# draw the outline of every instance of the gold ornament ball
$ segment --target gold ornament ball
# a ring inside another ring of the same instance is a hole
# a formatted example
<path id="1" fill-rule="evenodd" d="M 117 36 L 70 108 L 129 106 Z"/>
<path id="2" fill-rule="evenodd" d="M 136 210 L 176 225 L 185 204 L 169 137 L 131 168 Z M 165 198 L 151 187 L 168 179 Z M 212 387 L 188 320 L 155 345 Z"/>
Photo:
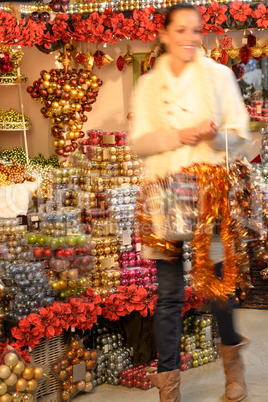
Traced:
<path id="1" fill-rule="evenodd" d="M 34 378 L 36 379 L 40 379 L 44 376 L 45 372 L 43 368 L 41 367 L 37 367 L 35 368 L 34 369 Z"/>
<path id="2" fill-rule="evenodd" d="M 50 82 L 48 81 L 43 81 L 42 85 L 44 89 L 48 89 L 50 86 Z"/>
<path id="3" fill-rule="evenodd" d="M 94 82 L 98 81 L 98 77 L 94 74 L 91 74 L 90 80 L 91 78 L 92 82 Z"/>
<path id="4" fill-rule="evenodd" d="M 0 365 L 0 378 L 3 379 L 7 379 L 10 375 L 11 371 L 9 367 L 6 365 Z"/>
<path id="5" fill-rule="evenodd" d="M 78 341 L 74 340 L 72 340 L 70 344 L 71 349 L 76 350 L 78 350 L 80 346 Z"/>
<path id="6" fill-rule="evenodd" d="M 20 392 L 25 391 L 28 385 L 27 381 L 23 378 L 20 378 L 15 385 L 16 390 Z"/>
<path id="7" fill-rule="evenodd" d="M 27 380 L 29 380 L 33 378 L 34 376 L 34 369 L 31 367 L 26 367 L 24 371 L 22 373 L 22 377 Z"/>
<path id="8" fill-rule="evenodd" d="M 84 390 L 86 392 L 91 392 L 93 387 L 92 383 L 91 382 L 87 382 L 89 383 L 86 383 Z"/>
<path id="9" fill-rule="evenodd" d="M 62 400 L 67 401 L 68 401 L 70 397 L 70 393 L 67 391 L 63 391 L 61 394 Z"/>
<path id="10" fill-rule="evenodd" d="M 16 374 L 12 373 L 11 373 L 9 377 L 5 380 L 5 383 L 9 386 L 14 386 L 16 383 L 18 379 Z"/>
<path id="11" fill-rule="evenodd" d="M 32 402 L 34 401 L 34 398 L 32 394 L 30 393 L 28 393 L 24 395 L 23 400 L 23 401 Z"/>
<path id="12" fill-rule="evenodd" d="M 23 395 L 19 392 L 15 392 L 12 396 L 12 402 L 23 402 Z"/>
<path id="13" fill-rule="evenodd" d="M 27 390 L 32 391 L 33 391 L 37 388 L 38 384 L 36 380 L 34 379 L 32 379 L 28 381 L 28 383 Z"/>
<path id="14" fill-rule="evenodd" d="M 85 377 L 85 382 L 89 382 L 91 380 L 92 376 L 93 375 L 89 372 L 86 372 Z"/>
<path id="15" fill-rule="evenodd" d="M 24 363 L 21 361 L 19 361 L 16 366 L 14 366 L 12 370 L 13 372 L 14 373 L 18 375 L 22 373 L 24 371 L 25 367 Z"/>
<path id="16" fill-rule="evenodd" d="M 6 394 L 0 397 L 0 402 L 12 402 L 12 396 L 8 394 Z"/>
<path id="17" fill-rule="evenodd" d="M 46 73 L 43 75 L 43 79 L 46 81 L 49 81 L 51 77 L 50 74 Z"/>
<path id="18" fill-rule="evenodd" d="M 17 365 L 19 361 L 19 359 L 17 355 L 18 354 L 12 353 L 14 352 L 9 352 L 11 353 L 8 353 L 5 357 L 4 361 L 6 365 L 13 367 Z"/>
<path id="19" fill-rule="evenodd" d="M 77 384 L 77 390 L 79 391 L 83 391 L 85 387 L 85 381 L 79 381 Z"/>
<path id="20" fill-rule="evenodd" d="M 5 382 L 0 382 L 0 395 L 4 395 L 7 391 L 7 384 L 6 386 Z"/>

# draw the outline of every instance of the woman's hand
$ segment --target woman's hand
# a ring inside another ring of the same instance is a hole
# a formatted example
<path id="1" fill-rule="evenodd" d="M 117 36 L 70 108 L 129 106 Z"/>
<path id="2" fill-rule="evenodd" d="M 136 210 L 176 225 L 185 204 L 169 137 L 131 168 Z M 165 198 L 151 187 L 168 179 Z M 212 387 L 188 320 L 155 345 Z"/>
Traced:
<path id="1" fill-rule="evenodd" d="M 200 132 L 198 127 L 192 127 L 184 129 L 178 131 L 179 137 L 180 140 L 182 144 L 189 145 L 193 145 L 197 144 L 200 140 Z"/>
<path id="2" fill-rule="evenodd" d="M 207 119 L 200 123 L 198 127 L 199 127 L 199 138 L 202 140 L 207 141 L 211 140 L 216 137 L 217 131 L 217 125 L 213 122 L 211 120 Z"/>
<path id="3" fill-rule="evenodd" d="M 179 138 L 182 144 L 189 145 L 195 145 L 201 140 L 202 140 L 206 141 L 211 140 L 216 136 L 217 132 L 217 127 L 215 123 L 208 119 L 202 122 L 197 126 L 188 128 L 181 130 L 178 131 L 179 135 Z"/>

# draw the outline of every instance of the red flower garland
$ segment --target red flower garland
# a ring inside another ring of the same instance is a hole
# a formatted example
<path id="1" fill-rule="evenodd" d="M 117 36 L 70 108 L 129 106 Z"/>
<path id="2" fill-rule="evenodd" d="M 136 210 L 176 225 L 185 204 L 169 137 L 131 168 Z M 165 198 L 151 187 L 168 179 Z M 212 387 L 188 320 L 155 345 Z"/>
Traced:
<path id="1" fill-rule="evenodd" d="M 100 44 L 110 43 L 114 44 L 120 39 L 140 40 L 144 42 L 154 41 L 159 31 L 163 26 L 165 17 L 164 13 L 160 14 L 154 14 L 155 10 L 153 6 L 140 10 L 134 10 L 133 15 L 128 18 L 122 13 L 116 14 L 110 7 L 101 14 L 94 12 L 84 19 L 80 14 L 74 14 L 70 15 L 63 13 L 57 14 L 54 20 L 51 22 L 34 21 L 29 18 L 20 19 L 17 21 L 14 15 L 0 10 L 0 41 L 7 45 L 20 45 L 26 47 L 31 47 L 35 45 L 44 45 L 45 48 L 49 49 L 50 45 L 56 41 L 61 40 L 67 43 L 72 39 L 75 42 L 85 42 L 93 44 L 96 42 Z M 256 10 L 252 11 L 250 4 L 245 4 L 240 1 L 236 0 L 228 7 L 224 5 L 219 5 L 215 0 L 211 5 L 198 7 L 202 17 L 203 35 L 212 32 L 220 35 L 225 32 L 221 25 L 227 20 L 228 12 L 234 20 L 242 22 L 247 20 L 251 15 L 255 19 L 258 26 L 262 28 L 268 28 L 268 10 L 264 4 L 260 4 Z"/>

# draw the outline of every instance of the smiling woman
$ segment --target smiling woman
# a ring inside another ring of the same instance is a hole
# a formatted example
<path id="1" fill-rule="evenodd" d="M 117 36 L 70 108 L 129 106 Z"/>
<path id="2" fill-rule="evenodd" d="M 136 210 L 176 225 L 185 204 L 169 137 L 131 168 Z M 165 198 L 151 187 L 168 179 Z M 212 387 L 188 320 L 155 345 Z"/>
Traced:
<path id="1" fill-rule="evenodd" d="M 226 155 L 225 135 L 227 135 L 230 153 L 242 153 L 241 147 L 250 137 L 248 130 L 248 117 L 236 79 L 231 69 L 203 56 L 200 50 L 201 38 L 201 17 L 197 8 L 187 3 L 174 6 L 170 9 L 166 17 L 164 29 L 160 31 L 160 38 L 165 47 L 166 52 L 158 58 L 153 69 L 139 79 L 135 89 L 132 109 L 134 116 L 130 139 L 138 154 L 144 158 L 151 178 L 162 177 L 166 178 L 169 172 L 176 173 L 182 168 L 195 164 L 222 164 Z M 158 373 L 150 376 L 151 381 L 160 389 L 160 400 L 180 401 L 180 335 L 182 331 L 181 311 L 184 301 L 184 292 L 182 254 L 178 245 L 177 256 L 170 262 L 167 253 L 159 253 L 152 243 L 147 257 L 157 259 L 158 293 L 158 302 L 155 318 L 155 335 L 158 354 Z M 240 401 L 246 396 L 246 388 L 243 373 L 243 365 L 238 351 L 246 342 L 234 329 L 232 310 L 229 305 L 224 307 L 215 303 L 215 312 L 217 317 L 222 344 L 225 371 L 228 379 L 226 385 L 226 401 Z M 217 239 L 213 242 L 208 259 L 212 265 L 216 264 L 217 276 L 221 278 L 222 261 L 224 260 L 222 243 Z"/>

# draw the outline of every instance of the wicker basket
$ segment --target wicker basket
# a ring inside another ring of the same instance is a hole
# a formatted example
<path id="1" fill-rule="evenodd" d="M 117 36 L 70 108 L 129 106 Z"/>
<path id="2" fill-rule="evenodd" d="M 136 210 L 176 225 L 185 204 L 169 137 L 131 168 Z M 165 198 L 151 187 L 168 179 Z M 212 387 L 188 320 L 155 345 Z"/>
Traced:
<path id="1" fill-rule="evenodd" d="M 64 331 L 62 334 L 49 340 L 48 338 L 41 339 L 40 343 L 34 350 L 31 359 L 31 363 L 36 366 L 37 365 L 41 366 L 45 368 L 50 369 L 52 365 L 62 356 L 67 349 L 66 338 Z M 59 399 L 58 392 L 60 388 L 59 381 L 55 379 L 55 378 L 50 371 L 48 375 L 39 381 L 38 387 L 36 395 L 36 400 L 43 402 L 58 402 Z"/>

